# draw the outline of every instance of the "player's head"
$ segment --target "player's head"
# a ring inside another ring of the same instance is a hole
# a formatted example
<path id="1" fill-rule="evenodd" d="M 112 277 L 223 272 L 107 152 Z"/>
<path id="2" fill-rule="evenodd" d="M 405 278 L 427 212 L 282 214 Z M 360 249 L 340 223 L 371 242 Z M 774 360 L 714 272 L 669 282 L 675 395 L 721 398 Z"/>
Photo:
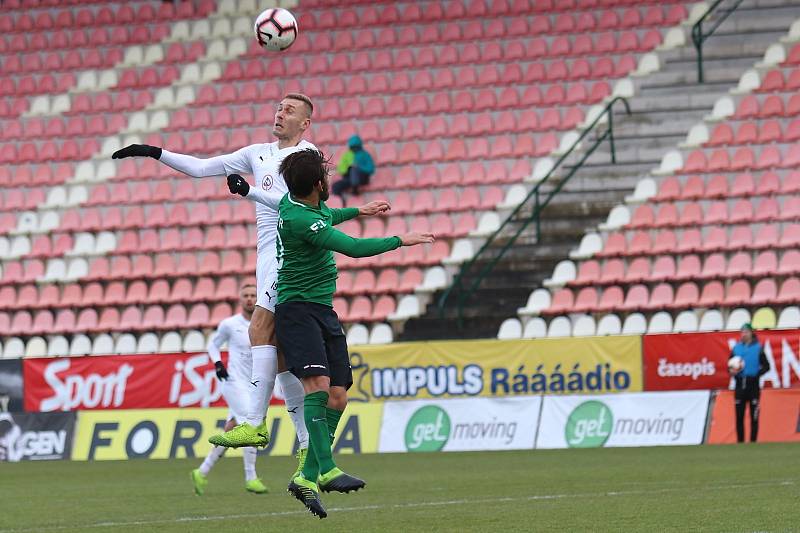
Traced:
<path id="1" fill-rule="evenodd" d="M 257 292 L 256 285 L 250 282 L 245 282 L 240 289 L 240 304 L 243 310 L 247 313 L 253 313 L 257 299 Z"/>
<path id="2" fill-rule="evenodd" d="M 746 344 L 752 343 L 755 337 L 753 327 L 750 323 L 747 323 L 742 326 L 741 331 L 741 341 Z"/>
<path id="3" fill-rule="evenodd" d="M 278 140 L 299 138 L 311 124 L 311 118 L 313 111 L 313 104 L 308 96 L 297 93 L 288 93 L 281 101 L 277 107 L 274 119 L 273 128 L 273 133 Z"/>
<path id="4" fill-rule="evenodd" d="M 328 161 L 322 152 L 316 149 L 308 148 L 293 153 L 285 157 L 281 164 L 279 172 L 283 177 L 291 194 L 296 198 L 305 198 L 309 196 L 316 190 L 319 194 L 319 199 L 323 201 L 329 199 L 328 166 Z"/>

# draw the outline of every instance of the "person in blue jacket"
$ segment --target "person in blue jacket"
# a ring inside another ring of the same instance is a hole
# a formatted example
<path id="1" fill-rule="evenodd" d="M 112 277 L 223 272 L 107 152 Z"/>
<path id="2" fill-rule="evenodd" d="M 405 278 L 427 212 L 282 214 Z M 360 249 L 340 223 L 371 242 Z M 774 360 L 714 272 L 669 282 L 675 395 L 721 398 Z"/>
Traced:
<path id="1" fill-rule="evenodd" d="M 343 178 L 332 185 L 332 191 L 335 195 L 340 196 L 344 200 L 343 196 L 346 191 L 349 191 L 356 195 L 359 195 L 359 187 L 369 185 L 370 177 L 375 171 L 375 164 L 371 155 L 364 149 L 362 139 L 357 135 L 352 135 L 348 141 L 348 150 L 343 153 L 337 165 L 337 171 Z"/>
<path id="2" fill-rule="evenodd" d="M 750 412 L 750 442 L 756 442 L 758 431 L 760 388 L 760 377 L 769 371 L 770 365 L 762 346 L 756 337 L 752 325 L 748 323 L 742 327 L 740 340 L 733 348 L 730 358 L 737 356 L 743 358 L 744 366 L 740 371 L 734 373 L 735 390 L 736 429 L 738 442 L 744 442 L 744 422 L 745 410 L 748 403 Z"/>

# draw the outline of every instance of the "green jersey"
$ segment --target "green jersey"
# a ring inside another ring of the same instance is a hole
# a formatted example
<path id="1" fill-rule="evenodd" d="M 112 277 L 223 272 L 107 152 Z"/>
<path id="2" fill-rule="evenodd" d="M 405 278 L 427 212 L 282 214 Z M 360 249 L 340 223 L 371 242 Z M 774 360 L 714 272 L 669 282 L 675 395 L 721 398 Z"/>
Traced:
<path id="1" fill-rule="evenodd" d="M 317 207 L 312 207 L 295 200 L 288 193 L 280 200 L 277 245 L 278 271 L 278 304 L 291 301 L 311 302 L 332 306 L 338 272 L 333 254 L 334 251 L 353 257 L 364 257 L 377 255 L 400 247 L 402 243 L 399 237 L 364 239 L 355 239 L 337 230 L 333 226 L 358 216 L 358 208 L 330 209 L 322 200 Z"/>

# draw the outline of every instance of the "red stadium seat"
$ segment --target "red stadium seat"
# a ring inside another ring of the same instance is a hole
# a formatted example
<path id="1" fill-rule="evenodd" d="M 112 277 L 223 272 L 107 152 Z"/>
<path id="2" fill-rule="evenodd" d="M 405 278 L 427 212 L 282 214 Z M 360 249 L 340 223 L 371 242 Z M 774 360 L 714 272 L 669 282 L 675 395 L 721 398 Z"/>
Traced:
<path id="1" fill-rule="evenodd" d="M 687 282 L 680 285 L 677 290 L 672 304 L 668 305 L 669 308 L 674 309 L 690 308 L 696 306 L 699 301 L 699 290 L 697 286 L 694 282 Z"/>

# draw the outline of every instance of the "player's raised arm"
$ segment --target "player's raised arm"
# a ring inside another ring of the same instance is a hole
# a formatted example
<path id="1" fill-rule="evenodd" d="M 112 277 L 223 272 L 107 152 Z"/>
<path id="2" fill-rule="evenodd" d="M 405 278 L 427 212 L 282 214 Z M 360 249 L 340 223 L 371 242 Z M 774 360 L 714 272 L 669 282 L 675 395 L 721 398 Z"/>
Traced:
<path id="1" fill-rule="evenodd" d="M 227 182 L 229 190 L 232 194 L 238 194 L 255 202 L 260 203 L 277 212 L 280 201 L 284 194 L 276 192 L 269 192 L 261 190 L 255 187 L 251 187 L 247 181 L 240 174 L 232 174 L 227 177 Z"/>
<path id="2" fill-rule="evenodd" d="M 252 146 L 242 148 L 232 153 L 204 159 L 184 154 L 173 153 L 160 147 L 140 144 L 132 144 L 117 151 L 112 155 L 112 159 L 121 159 L 129 157 L 151 157 L 178 171 L 193 177 L 205 177 L 225 175 L 234 172 L 252 172 L 250 161 L 248 154 Z"/>
<path id="3" fill-rule="evenodd" d="M 207 347 L 207 352 L 210 358 L 214 363 L 216 375 L 221 380 L 226 380 L 229 376 L 226 368 L 224 364 L 221 360 L 220 348 L 229 340 L 230 332 L 225 322 L 223 320 L 218 326 L 211 338 Z"/>
<path id="4" fill-rule="evenodd" d="M 390 205 L 387 201 L 381 200 L 370 202 L 358 208 L 330 208 L 332 219 L 332 224 L 337 225 L 345 221 L 361 216 L 375 216 L 387 212 L 391 209 Z"/>
<path id="5" fill-rule="evenodd" d="M 382 238 L 354 238 L 332 227 L 325 225 L 321 228 L 318 220 L 316 227 L 313 223 L 302 237 L 305 241 L 322 248 L 341 253 L 350 257 L 367 257 L 381 254 L 403 246 L 411 246 L 426 243 L 430 243 L 435 240 L 433 234 L 427 233 L 409 233 L 402 236 L 397 236 Z"/>

